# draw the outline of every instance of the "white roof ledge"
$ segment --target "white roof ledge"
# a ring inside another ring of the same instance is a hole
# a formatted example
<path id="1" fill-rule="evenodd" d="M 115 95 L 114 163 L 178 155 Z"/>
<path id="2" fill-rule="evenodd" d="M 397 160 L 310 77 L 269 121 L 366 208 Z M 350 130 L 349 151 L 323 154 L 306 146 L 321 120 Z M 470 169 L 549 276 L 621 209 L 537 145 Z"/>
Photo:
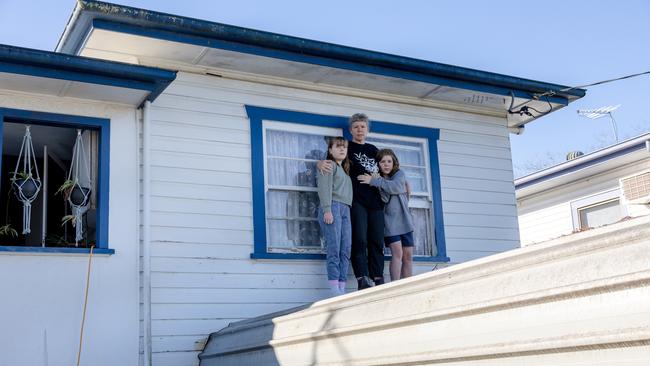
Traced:
<path id="1" fill-rule="evenodd" d="M 650 216 L 647 216 L 465 263 L 362 291 L 318 302 L 299 311 L 268 315 L 232 324 L 211 336 L 200 358 L 202 366 L 255 364 L 276 365 L 334 364 L 339 365 L 455 364 L 466 360 L 478 365 L 493 365 L 496 357 L 503 364 L 515 364 L 525 356 L 527 365 L 572 365 L 589 357 L 596 357 L 604 364 L 615 364 L 634 355 L 632 344 L 645 345 L 650 337 L 650 311 L 647 306 L 647 294 L 650 289 L 648 258 L 650 251 Z"/>

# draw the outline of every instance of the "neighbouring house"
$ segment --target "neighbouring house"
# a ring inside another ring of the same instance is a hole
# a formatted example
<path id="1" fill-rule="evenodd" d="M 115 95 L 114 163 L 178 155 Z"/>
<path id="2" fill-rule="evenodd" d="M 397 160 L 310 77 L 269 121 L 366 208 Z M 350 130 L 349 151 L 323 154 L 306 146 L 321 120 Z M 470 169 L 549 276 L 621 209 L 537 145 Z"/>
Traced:
<path id="1" fill-rule="evenodd" d="M 348 136 L 347 117 L 359 111 L 369 115 L 373 125 L 369 142 L 396 150 L 412 188 L 411 209 L 416 221 L 416 274 L 520 247 L 509 138 L 538 116 L 521 106 L 552 112 L 585 95 L 585 91 L 558 85 L 101 2 L 79 0 L 54 53 L 9 46 L 0 47 L 0 136 L 2 141 L 0 226 L 10 222 L 19 235 L 0 236 L 0 325 L 0 365 L 72 365 L 77 356 L 90 248 L 94 245 L 82 353 L 83 365 L 196 365 L 207 335 L 236 321 L 313 302 L 327 296 L 323 249 L 316 220 L 315 162 L 324 155 L 324 136 Z M 22 234 L 23 208 L 9 188 L 28 126 L 32 137 L 33 155 L 43 190 L 31 206 L 31 233 Z M 56 195 L 75 163 L 89 200 L 76 212 L 63 198 L 70 190 Z M 75 211 L 77 227 L 59 223 Z"/>
<path id="2" fill-rule="evenodd" d="M 545 241 L 576 232 L 614 223 L 628 217 L 636 217 L 650 214 L 650 132 L 588 154 L 583 155 L 554 166 L 517 179 L 515 183 L 522 246 Z"/>

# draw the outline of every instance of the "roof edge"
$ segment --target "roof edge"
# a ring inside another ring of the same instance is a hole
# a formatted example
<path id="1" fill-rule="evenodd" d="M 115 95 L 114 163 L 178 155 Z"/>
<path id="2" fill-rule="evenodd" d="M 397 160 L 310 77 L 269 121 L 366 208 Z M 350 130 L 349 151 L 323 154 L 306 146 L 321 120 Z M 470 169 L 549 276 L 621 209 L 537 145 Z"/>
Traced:
<path id="1" fill-rule="evenodd" d="M 501 88 L 518 90 L 532 95 L 552 91 L 559 97 L 572 101 L 583 97 L 587 91 L 583 89 L 574 89 L 563 91 L 567 86 L 543 82 L 445 64 L 324 42 L 273 33 L 164 13 L 92 0 L 79 0 L 75 11 L 78 16 L 73 15 L 57 47 L 57 51 L 74 54 L 79 50 L 86 35 L 92 26 L 92 19 L 118 20 L 134 25 L 191 36 L 197 36 L 298 54 L 309 56 L 321 57 L 408 72 L 488 85 Z"/>
<path id="2" fill-rule="evenodd" d="M 627 140 L 601 149 L 572 160 L 563 162 L 554 166 L 544 169 L 514 180 L 515 189 L 517 190 L 529 187 L 534 185 L 575 171 L 593 166 L 609 160 L 641 150 L 646 149 L 650 152 L 650 133 L 646 133 Z"/>
<path id="3" fill-rule="evenodd" d="M 163 69 L 117 62 L 64 54 L 53 52 L 0 44 L 0 71 L 5 72 L 67 80 L 122 87 L 149 91 L 148 100 L 153 101 L 176 77 L 176 72 Z"/>

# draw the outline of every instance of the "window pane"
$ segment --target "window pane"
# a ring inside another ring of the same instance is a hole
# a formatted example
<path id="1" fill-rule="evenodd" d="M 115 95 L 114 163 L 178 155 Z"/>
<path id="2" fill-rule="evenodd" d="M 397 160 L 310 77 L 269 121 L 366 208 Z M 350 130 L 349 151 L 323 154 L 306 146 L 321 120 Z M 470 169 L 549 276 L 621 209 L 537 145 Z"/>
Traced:
<path id="1" fill-rule="evenodd" d="M 318 216 L 319 201 L 317 192 L 269 190 L 267 194 L 267 203 L 268 247 L 269 251 L 305 251 L 318 253 L 322 252 L 320 228 L 317 220 Z"/>
<path id="2" fill-rule="evenodd" d="M 319 204 L 318 192 L 283 191 L 279 190 L 269 190 L 267 193 L 267 201 L 266 216 L 269 218 L 280 218 L 287 219 L 306 218 L 317 219 Z"/>
<path id="3" fill-rule="evenodd" d="M 428 192 L 429 182 L 430 180 L 427 173 L 424 156 L 425 152 L 423 143 L 414 141 L 404 141 L 397 138 L 393 139 L 385 138 L 368 137 L 367 141 L 376 145 L 379 149 L 388 148 L 392 149 L 395 153 L 399 160 L 401 169 L 405 171 L 409 183 L 413 192 Z"/>
<path id="4" fill-rule="evenodd" d="M 269 234 L 269 250 L 284 251 L 297 251 L 322 252 L 320 230 L 318 222 L 314 220 L 283 220 L 269 219 L 267 222 Z"/>
<path id="5" fill-rule="evenodd" d="M 620 203 L 618 199 L 580 209 L 579 210 L 581 227 L 582 229 L 598 227 L 616 222 L 622 218 Z"/>
<path id="6" fill-rule="evenodd" d="M 326 157 L 327 144 L 324 136 L 284 131 L 266 129 L 266 146 L 267 156 L 320 160 Z"/>
<path id="7" fill-rule="evenodd" d="M 428 185 L 427 184 L 427 179 L 426 170 L 423 168 L 413 168 L 401 167 L 405 174 L 408 182 L 411 188 L 411 192 L 422 192 L 426 193 Z"/>
<path id="8" fill-rule="evenodd" d="M 289 160 L 285 159 L 269 158 L 267 160 L 268 184 L 271 186 L 288 186 L 311 187 L 316 187 L 316 160 L 311 161 Z"/>
<path id="9" fill-rule="evenodd" d="M 434 237 L 434 232 L 432 226 L 431 208 L 412 208 L 410 210 L 413 217 L 413 222 L 415 229 L 413 234 L 415 243 L 414 255 L 421 256 L 436 256 L 437 254 Z"/>

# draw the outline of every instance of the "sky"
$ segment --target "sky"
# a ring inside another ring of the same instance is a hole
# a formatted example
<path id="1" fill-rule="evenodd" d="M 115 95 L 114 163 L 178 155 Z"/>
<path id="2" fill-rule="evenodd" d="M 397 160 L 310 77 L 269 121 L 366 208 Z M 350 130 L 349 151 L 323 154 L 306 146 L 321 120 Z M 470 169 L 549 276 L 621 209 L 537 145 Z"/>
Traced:
<path id="1" fill-rule="evenodd" d="M 292 1 L 244 0 L 231 1 L 217 0 L 119 0 L 115 3 L 245 27 L 383 52 L 569 86 L 578 86 L 650 70 L 650 0 L 572 0 L 550 0 L 541 2 L 506 0 L 481 1 L 423 0 Z M 520 176 L 563 160 L 567 152 L 580 151 L 587 153 L 615 142 L 609 118 L 591 120 L 577 115 L 577 110 L 622 104 L 614 113 L 621 140 L 650 131 L 650 74 L 639 77 L 587 88 L 587 96 L 563 109 L 545 116 L 527 125 L 523 135 L 510 135 L 515 176 Z M 53 50 L 75 6 L 75 0 L 0 0 L 0 43 L 44 50 Z"/>

